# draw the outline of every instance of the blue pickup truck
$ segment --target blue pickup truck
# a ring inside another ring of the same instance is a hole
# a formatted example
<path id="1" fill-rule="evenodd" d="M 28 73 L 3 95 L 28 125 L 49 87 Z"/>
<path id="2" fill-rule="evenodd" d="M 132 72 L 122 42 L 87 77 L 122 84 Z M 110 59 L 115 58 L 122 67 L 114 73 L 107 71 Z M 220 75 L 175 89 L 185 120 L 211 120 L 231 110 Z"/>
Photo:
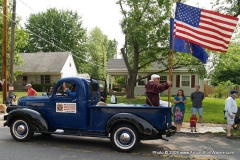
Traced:
<path id="1" fill-rule="evenodd" d="M 100 97 L 99 84 L 97 80 L 74 77 L 66 78 L 60 79 L 55 86 L 52 93 L 46 96 L 26 97 L 21 97 L 18 101 L 18 105 L 11 105 L 7 107 L 7 114 L 4 118 L 5 121 L 4 126 L 10 127 L 10 131 L 12 136 L 15 140 L 24 142 L 30 140 L 34 133 L 40 133 L 44 135 L 48 135 L 52 134 L 78 136 L 101 137 L 110 138 L 111 144 L 116 150 L 124 152 L 129 152 L 137 147 L 141 140 L 145 140 L 162 139 L 168 141 L 163 135 L 167 137 L 172 136 L 176 131 L 176 127 L 171 125 L 171 107 L 154 107 L 146 105 L 118 104 L 109 104 L 99 103 Z M 75 94 L 66 94 L 70 91 L 64 91 L 63 86 L 64 81 L 69 90 L 74 89 Z"/>

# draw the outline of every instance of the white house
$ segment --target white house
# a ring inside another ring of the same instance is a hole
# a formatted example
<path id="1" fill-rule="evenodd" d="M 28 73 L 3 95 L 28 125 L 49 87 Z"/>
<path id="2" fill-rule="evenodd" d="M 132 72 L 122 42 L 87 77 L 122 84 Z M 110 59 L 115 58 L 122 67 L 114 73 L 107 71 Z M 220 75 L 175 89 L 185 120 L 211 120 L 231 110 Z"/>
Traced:
<path id="1" fill-rule="evenodd" d="M 25 85 L 28 83 L 35 84 L 51 84 L 57 82 L 60 78 L 67 77 L 76 76 L 78 75 L 76 67 L 71 53 L 69 52 L 40 52 L 38 53 L 21 53 L 19 54 L 22 59 L 23 59 L 24 63 L 23 65 L 19 66 L 14 66 L 14 70 L 21 70 L 23 73 L 19 77 L 18 75 L 17 80 L 14 84 L 15 90 L 18 90 L 25 89 Z"/>
<path id="2" fill-rule="evenodd" d="M 179 89 L 183 89 L 185 94 L 185 96 L 190 96 L 191 94 L 195 89 L 195 85 L 199 84 L 200 85 L 200 89 L 203 93 L 204 89 L 204 83 L 203 79 L 201 79 L 199 74 L 193 74 L 189 73 L 187 68 L 181 68 L 177 69 L 172 70 L 172 82 L 173 82 L 171 90 L 171 95 L 176 95 Z M 127 84 L 128 72 L 125 63 L 123 59 L 110 59 L 108 60 L 107 73 L 107 85 L 109 89 L 113 89 L 114 91 L 113 78 L 115 76 L 125 76 L 125 81 Z M 145 93 L 145 84 L 150 80 L 150 76 L 147 77 L 149 78 L 146 78 L 137 83 L 135 89 L 135 94 L 140 95 L 144 95 Z M 139 77 L 143 76 L 147 76 L 148 74 L 159 71 L 160 66 L 156 63 L 152 63 L 152 64 L 149 70 L 139 71 L 138 75 Z M 160 84 L 169 80 L 168 71 L 165 72 L 161 73 L 160 74 Z M 163 95 L 167 95 L 169 91 L 166 91 L 161 94 Z M 161 65 L 161 70 L 164 69 L 163 65 L 162 67 Z M 126 84 L 125 86 L 121 86 L 121 87 L 126 88 Z"/>

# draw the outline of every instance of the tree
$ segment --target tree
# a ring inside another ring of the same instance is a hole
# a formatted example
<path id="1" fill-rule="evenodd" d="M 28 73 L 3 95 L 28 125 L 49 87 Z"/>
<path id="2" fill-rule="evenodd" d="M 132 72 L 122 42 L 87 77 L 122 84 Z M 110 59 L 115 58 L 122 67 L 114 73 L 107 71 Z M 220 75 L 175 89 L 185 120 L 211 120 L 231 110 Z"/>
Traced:
<path id="1" fill-rule="evenodd" d="M 232 42 L 231 42 L 228 50 L 227 53 L 223 54 L 219 54 L 218 62 L 215 67 L 212 75 L 211 76 L 211 84 L 215 86 L 219 83 L 222 82 L 228 81 L 228 80 L 235 84 L 236 84 L 240 85 L 240 67 L 239 69 L 240 63 L 240 53 L 238 52 L 240 49 L 239 43 L 238 41 L 234 41 Z"/>
<path id="2" fill-rule="evenodd" d="M 240 1 L 238 0 L 217 0 L 211 4 L 213 4 L 213 9 L 220 12 L 230 15 L 234 16 L 236 17 L 240 15 Z"/>
<path id="3" fill-rule="evenodd" d="M 87 68 L 86 66 L 85 72 L 89 73 L 91 76 L 99 78 L 106 79 L 106 69 L 107 61 L 108 59 L 113 57 L 116 51 L 117 44 L 116 40 L 109 40 L 107 36 L 103 34 L 103 32 L 97 27 L 96 27 L 90 31 L 88 36 L 86 45 L 87 47 L 87 53 L 88 61 L 91 62 L 87 64 L 88 66 Z"/>
<path id="4" fill-rule="evenodd" d="M 169 17 L 171 10 L 173 4 L 171 0 L 138 0 L 140 1 L 132 0 L 118 0 L 117 4 L 120 6 L 123 19 L 121 23 L 122 30 L 125 35 L 125 44 L 121 50 L 122 55 L 128 71 L 129 77 L 127 87 L 127 98 L 134 98 L 134 89 L 137 82 L 147 77 L 153 73 L 141 78 L 137 78 L 138 71 L 148 69 L 153 62 L 157 62 L 160 66 L 164 66 L 155 73 L 160 73 L 168 70 L 169 68 L 168 63 L 169 65 L 168 56 L 170 51 L 169 46 Z M 183 67 L 187 67 L 192 68 L 193 65 L 198 68 L 200 72 L 205 72 L 203 65 L 197 60 L 188 54 L 183 54 L 177 53 L 174 55 L 174 59 L 173 69 Z"/>
<path id="5" fill-rule="evenodd" d="M 26 30 L 29 34 L 28 45 L 22 49 L 22 52 L 57 52 L 70 51 L 73 55 L 78 71 L 81 72 L 84 68 L 86 58 L 85 57 L 86 50 L 85 46 L 86 38 L 86 29 L 83 28 L 82 23 L 81 17 L 75 12 L 67 10 L 58 10 L 54 8 L 50 8 L 44 12 L 40 12 L 36 14 L 31 14 L 25 25 L 26 26 Z"/>
<path id="6" fill-rule="evenodd" d="M 24 29 L 23 29 L 17 25 L 16 25 L 15 30 L 15 37 L 14 56 L 14 65 L 18 66 L 22 64 L 23 62 L 19 55 L 20 49 L 26 46 L 27 45 L 27 41 L 26 40 L 28 37 L 27 31 L 26 33 Z M 9 56 L 10 51 L 10 47 L 11 39 L 10 40 L 11 32 L 11 15 L 12 5 L 9 1 L 8 6 L 8 10 L 7 21 L 8 19 L 7 29 L 8 33 L 7 34 L 7 70 L 9 70 L 10 66 L 9 62 L 10 62 Z M 16 76 L 20 75 L 23 72 L 19 70 L 14 70 L 14 80 L 16 80 Z M 3 28 L 3 16 L 1 16 L 0 19 L 0 28 Z M 0 73 L 2 76 L 2 61 L 0 61 Z M 3 5 L 1 2 L 0 7 L 0 11 L 2 14 L 3 10 Z M 16 24 L 18 24 L 19 24 L 20 20 L 20 18 L 18 17 L 16 17 Z M 0 41 L 0 49 L 2 52 L 2 41 Z M 3 32 L 0 32 L 0 36 L 2 39 L 3 35 Z M 0 59 L 2 59 L 2 54 L 0 54 Z M 9 73 L 8 71 L 7 73 Z"/>

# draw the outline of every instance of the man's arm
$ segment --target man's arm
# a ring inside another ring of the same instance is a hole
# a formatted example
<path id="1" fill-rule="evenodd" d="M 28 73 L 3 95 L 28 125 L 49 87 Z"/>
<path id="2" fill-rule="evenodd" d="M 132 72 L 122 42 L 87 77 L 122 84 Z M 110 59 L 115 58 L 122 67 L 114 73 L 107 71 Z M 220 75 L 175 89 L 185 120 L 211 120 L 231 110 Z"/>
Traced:
<path id="1" fill-rule="evenodd" d="M 191 93 L 191 98 L 190 96 L 192 102 L 193 100 L 193 93 Z"/>
<path id="2" fill-rule="evenodd" d="M 161 84 L 158 84 L 157 87 L 156 87 L 158 92 L 160 93 L 168 89 L 169 87 L 172 83 L 173 82 L 169 81 Z"/>
<path id="3" fill-rule="evenodd" d="M 75 97 L 76 96 L 76 92 L 72 92 L 68 89 L 65 91 L 67 95 L 71 97 Z"/>
<path id="4" fill-rule="evenodd" d="M 227 99 L 225 104 L 225 108 L 229 115 L 232 116 L 233 116 L 233 114 L 231 110 L 231 99 Z"/>
<path id="5" fill-rule="evenodd" d="M 32 88 L 33 93 L 34 91 L 34 96 L 37 96 L 37 92 Z"/>

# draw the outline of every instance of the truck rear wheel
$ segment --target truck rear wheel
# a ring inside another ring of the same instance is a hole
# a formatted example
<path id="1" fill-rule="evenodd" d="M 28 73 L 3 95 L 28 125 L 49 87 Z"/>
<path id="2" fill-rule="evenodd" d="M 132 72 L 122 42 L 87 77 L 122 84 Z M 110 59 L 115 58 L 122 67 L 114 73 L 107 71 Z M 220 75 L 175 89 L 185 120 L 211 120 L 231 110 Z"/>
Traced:
<path id="1" fill-rule="evenodd" d="M 28 121 L 24 119 L 20 118 L 17 118 L 13 120 L 10 127 L 10 131 L 13 138 L 18 141 L 25 142 L 30 140 L 30 137 L 31 139 L 34 133 L 31 130 L 31 128 Z"/>
<path id="2" fill-rule="evenodd" d="M 111 134 L 110 138 L 112 146 L 119 151 L 124 152 L 129 152 L 133 150 L 138 146 L 140 141 L 139 137 L 139 133 L 136 128 L 131 125 L 127 124 L 120 124 L 116 126 L 115 126 L 111 132 Z"/>

